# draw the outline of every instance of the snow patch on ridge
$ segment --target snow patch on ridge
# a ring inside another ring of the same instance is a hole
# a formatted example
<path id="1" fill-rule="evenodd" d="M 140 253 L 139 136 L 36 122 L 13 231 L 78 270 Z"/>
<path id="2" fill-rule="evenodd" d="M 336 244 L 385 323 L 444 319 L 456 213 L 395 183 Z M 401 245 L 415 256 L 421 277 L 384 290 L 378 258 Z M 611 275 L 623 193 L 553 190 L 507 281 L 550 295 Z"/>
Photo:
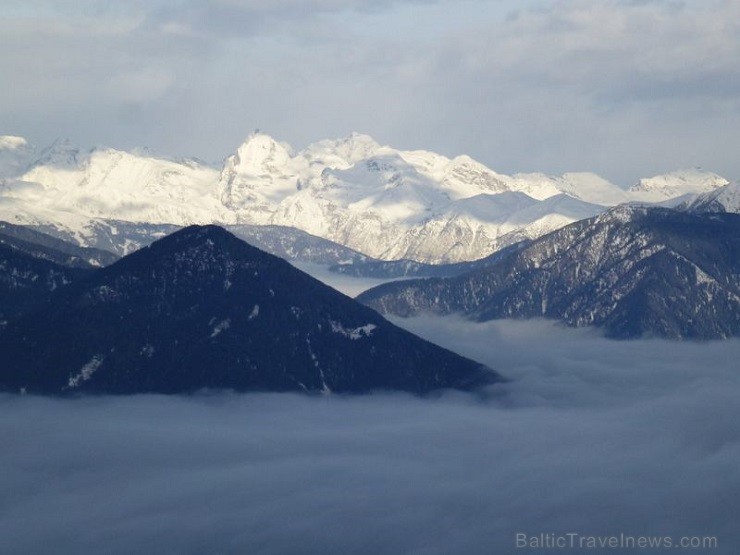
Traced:
<path id="1" fill-rule="evenodd" d="M 334 333 L 340 334 L 352 340 L 357 340 L 366 337 L 370 337 L 377 326 L 373 324 L 366 324 L 366 325 L 354 328 L 347 328 L 340 323 L 332 320 L 329 321 Z"/>
<path id="2" fill-rule="evenodd" d="M 75 376 L 71 376 L 68 381 L 68 388 L 77 388 L 84 382 L 88 381 L 101 365 L 104 359 L 104 357 L 100 355 L 95 355 L 89 362 L 85 364 Z"/>
<path id="3" fill-rule="evenodd" d="M 227 318 L 218 323 L 213 329 L 210 338 L 214 338 L 224 331 L 229 329 L 231 326 L 231 319 Z"/>

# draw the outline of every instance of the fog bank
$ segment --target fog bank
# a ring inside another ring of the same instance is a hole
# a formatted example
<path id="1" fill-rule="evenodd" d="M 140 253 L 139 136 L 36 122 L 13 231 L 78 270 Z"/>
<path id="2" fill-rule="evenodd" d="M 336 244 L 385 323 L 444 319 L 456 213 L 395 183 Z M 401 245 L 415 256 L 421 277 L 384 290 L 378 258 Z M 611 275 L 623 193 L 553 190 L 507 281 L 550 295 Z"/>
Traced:
<path id="1" fill-rule="evenodd" d="M 401 324 L 488 364 L 513 380 L 492 389 L 489 399 L 451 392 L 427 400 L 394 393 L 355 397 L 312 397 L 288 394 L 207 394 L 191 397 L 143 396 L 62 400 L 0 395 L 0 434 L 4 448 L 0 463 L 0 533 L 8 553 L 69 553 L 430 554 L 490 554 L 536 552 L 515 549 L 516 532 L 692 536 L 717 535 L 720 548 L 711 553 L 737 553 L 740 543 L 737 516 L 740 512 L 740 405 L 737 401 L 739 341 L 699 344 L 656 341 L 613 342 L 587 331 L 564 329 L 547 322 L 474 324 L 449 318 L 406 320 Z"/>

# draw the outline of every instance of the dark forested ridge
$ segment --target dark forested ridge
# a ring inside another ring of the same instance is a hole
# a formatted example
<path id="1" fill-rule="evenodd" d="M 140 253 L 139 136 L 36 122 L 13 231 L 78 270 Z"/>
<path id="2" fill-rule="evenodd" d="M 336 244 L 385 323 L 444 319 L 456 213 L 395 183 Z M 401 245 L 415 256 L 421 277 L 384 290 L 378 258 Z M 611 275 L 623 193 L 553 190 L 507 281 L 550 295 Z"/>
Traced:
<path id="1" fill-rule="evenodd" d="M 372 310 L 339 293 L 291 266 L 285 261 L 249 245 L 217 226 L 193 227 L 183 229 L 100 270 L 96 270 L 57 291 L 44 306 L 9 322 L 0 335 L 0 354 L 3 360 L 0 383 L 4 389 L 54 393 L 81 391 L 101 393 L 186 392 L 206 388 L 226 388 L 238 390 L 366 392 L 382 388 L 422 393 L 442 388 L 472 388 L 498 379 L 491 370 L 421 339 L 389 323 Z"/>
<path id="2" fill-rule="evenodd" d="M 573 326 L 599 326 L 610 336 L 619 338 L 650 337 L 713 339 L 740 335 L 740 215 L 727 213 L 695 214 L 637 206 L 619 206 L 597 217 L 577 222 L 532 242 L 529 246 L 489 267 L 453 278 L 417 280 L 385 284 L 363 293 L 358 300 L 386 314 L 408 316 L 425 312 L 439 314 L 461 313 L 477 320 L 541 317 L 559 319 Z"/>

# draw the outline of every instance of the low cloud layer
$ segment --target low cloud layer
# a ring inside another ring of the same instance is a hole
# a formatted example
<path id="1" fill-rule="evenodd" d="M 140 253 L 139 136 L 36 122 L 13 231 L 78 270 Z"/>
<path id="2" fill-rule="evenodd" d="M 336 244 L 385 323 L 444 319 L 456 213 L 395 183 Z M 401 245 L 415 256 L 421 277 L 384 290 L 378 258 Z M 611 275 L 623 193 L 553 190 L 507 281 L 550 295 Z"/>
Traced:
<path id="1" fill-rule="evenodd" d="M 568 330 L 546 322 L 473 324 L 450 318 L 406 320 L 403 325 L 493 366 L 513 380 L 491 390 L 488 398 L 452 393 L 429 399 L 390 394 L 343 398 L 256 394 L 213 394 L 189 398 L 153 396 L 64 400 L 0 396 L 0 430 L 5 454 L 0 459 L 0 530 L 5 551 L 22 553 L 150 552 L 154 553 L 353 554 L 515 553 L 515 534 L 574 532 L 591 535 L 717 536 L 720 548 L 711 553 L 736 553 L 740 543 L 736 520 L 740 505 L 740 406 L 737 402 L 739 341 L 700 344 L 654 341 L 612 342 L 583 330 Z"/>

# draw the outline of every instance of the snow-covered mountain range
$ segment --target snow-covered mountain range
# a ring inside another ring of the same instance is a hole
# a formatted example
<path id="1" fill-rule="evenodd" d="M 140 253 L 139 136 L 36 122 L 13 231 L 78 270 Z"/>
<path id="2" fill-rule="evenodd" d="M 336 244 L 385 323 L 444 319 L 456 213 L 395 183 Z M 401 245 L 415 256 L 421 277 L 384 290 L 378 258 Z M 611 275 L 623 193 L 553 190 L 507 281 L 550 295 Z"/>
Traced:
<path id="1" fill-rule="evenodd" d="M 127 152 L 106 148 L 82 150 L 63 140 L 40 152 L 19 137 L 0 137 L 0 220 L 42 227 L 47 233 L 54 229 L 84 246 L 99 245 L 98 234 L 131 242 L 130 236 L 118 231 L 129 222 L 133 224 L 173 224 L 269 225 L 293 227 L 382 260 L 409 259 L 429 263 L 444 263 L 478 259 L 522 239 L 539 237 L 574 221 L 600 214 L 610 206 L 631 201 L 690 205 L 707 195 L 730 198 L 720 192 L 729 181 L 715 174 L 696 169 L 643 179 L 627 191 L 592 173 L 568 173 L 558 177 L 536 174 L 501 175 L 466 155 L 450 158 L 429 151 L 405 151 L 378 144 L 370 137 L 356 133 L 342 139 L 319 141 L 298 152 L 265 134 L 256 131 L 218 168 L 193 159 L 178 160 L 157 156 L 145 150 Z M 125 253 L 139 245 L 122 243 L 112 250 Z"/>
<path id="2" fill-rule="evenodd" d="M 712 191 L 730 183 L 726 179 L 714 173 L 695 168 L 689 170 L 677 171 L 662 175 L 641 179 L 627 191 L 632 200 L 651 202 L 661 202 L 682 197 L 687 197 Z"/>

